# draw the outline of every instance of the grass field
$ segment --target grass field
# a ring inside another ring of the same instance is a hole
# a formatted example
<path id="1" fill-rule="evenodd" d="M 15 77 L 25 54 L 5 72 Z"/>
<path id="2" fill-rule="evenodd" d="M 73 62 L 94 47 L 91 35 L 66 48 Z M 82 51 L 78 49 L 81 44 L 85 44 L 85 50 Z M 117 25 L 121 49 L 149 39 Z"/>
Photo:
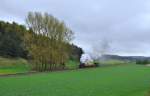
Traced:
<path id="1" fill-rule="evenodd" d="M 28 72 L 30 69 L 30 67 L 27 61 L 23 59 L 19 58 L 14 59 L 6 58 L 0 58 L 0 75 L 7 74 L 12 74 L 21 73 Z"/>
<path id="2" fill-rule="evenodd" d="M 100 66 L 108 66 L 121 65 L 127 64 L 131 63 L 126 61 L 120 60 L 119 60 L 111 59 L 113 60 L 109 59 L 111 60 L 106 60 L 99 62 L 100 64 Z M 133 63 L 135 62 L 130 62 Z"/>
<path id="3" fill-rule="evenodd" d="M 69 71 L 59 72 L 45 73 L 41 73 L 32 75 L 9 77 L 0 77 L 0 96 L 143 96 L 147 93 L 150 88 L 150 67 L 147 67 L 139 65 L 119 65 L 121 66 L 107 67 L 92 69 L 88 69 Z"/>

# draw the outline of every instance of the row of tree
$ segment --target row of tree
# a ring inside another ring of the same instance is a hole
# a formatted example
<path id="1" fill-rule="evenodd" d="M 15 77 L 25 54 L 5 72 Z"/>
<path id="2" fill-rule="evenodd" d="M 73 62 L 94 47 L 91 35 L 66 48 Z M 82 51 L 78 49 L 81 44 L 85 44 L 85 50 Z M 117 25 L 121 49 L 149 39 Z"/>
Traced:
<path id="1" fill-rule="evenodd" d="M 60 21 L 56 18 L 46 13 L 43 14 L 38 12 L 29 12 L 28 16 L 26 18 L 26 22 L 28 26 L 28 31 L 26 27 L 25 27 L 16 23 L 11 23 L 13 24 L 2 22 L 0 22 L 0 55 L 3 56 L 18 57 L 22 57 L 27 59 L 32 62 L 32 66 L 34 70 L 43 71 L 47 71 L 59 69 L 63 69 L 65 68 L 65 64 L 69 59 L 78 60 L 79 60 L 82 53 L 83 53 L 82 49 L 72 44 L 70 44 L 70 42 L 73 38 L 73 32 L 64 24 L 65 23 Z"/>

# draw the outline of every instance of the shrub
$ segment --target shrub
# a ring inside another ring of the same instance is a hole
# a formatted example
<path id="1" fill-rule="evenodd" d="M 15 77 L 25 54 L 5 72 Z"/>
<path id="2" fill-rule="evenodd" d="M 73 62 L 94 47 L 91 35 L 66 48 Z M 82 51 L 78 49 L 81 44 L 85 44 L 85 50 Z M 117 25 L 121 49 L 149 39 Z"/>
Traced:
<path id="1" fill-rule="evenodd" d="M 149 64 L 150 63 L 149 60 L 138 60 L 137 59 L 136 64 L 145 65 Z"/>

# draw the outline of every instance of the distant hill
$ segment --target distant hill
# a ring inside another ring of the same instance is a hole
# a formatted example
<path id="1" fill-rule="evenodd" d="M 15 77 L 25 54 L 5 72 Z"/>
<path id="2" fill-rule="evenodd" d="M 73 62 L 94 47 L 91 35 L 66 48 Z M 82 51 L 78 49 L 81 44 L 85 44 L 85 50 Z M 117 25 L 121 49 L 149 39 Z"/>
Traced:
<path id="1" fill-rule="evenodd" d="M 110 59 L 121 60 L 130 61 L 143 60 L 150 60 L 150 57 L 140 56 L 126 56 L 112 55 L 104 55 L 99 59 L 106 60 Z"/>

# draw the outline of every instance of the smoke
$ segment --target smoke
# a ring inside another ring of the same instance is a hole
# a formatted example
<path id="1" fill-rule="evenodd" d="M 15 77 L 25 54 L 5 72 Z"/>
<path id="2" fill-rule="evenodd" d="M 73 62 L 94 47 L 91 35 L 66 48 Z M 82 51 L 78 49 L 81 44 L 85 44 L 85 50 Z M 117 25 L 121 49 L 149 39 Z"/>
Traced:
<path id="1" fill-rule="evenodd" d="M 106 39 L 102 39 L 104 40 L 99 41 L 95 44 L 93 46 L 93 52 L 91 54 L 92 58 L 95 59 L 100 59 L 103 55 L 110 54 L 112 54 L 110 52 L 111 50 L 110 41 Z"/>
<path id="2" fill-rule="evenodd" d="M 89 54 L 82 54 L 80 61 L 82 63 L 89 65 L 93 63 L 93 60 Z"/>

